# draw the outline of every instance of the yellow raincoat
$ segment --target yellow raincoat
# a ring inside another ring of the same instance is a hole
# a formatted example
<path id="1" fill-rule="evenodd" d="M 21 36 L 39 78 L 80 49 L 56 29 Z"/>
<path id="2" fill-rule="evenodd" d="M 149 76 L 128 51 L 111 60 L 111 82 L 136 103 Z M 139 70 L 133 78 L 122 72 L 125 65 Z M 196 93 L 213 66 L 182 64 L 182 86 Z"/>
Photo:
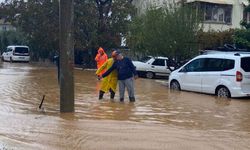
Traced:
<path id="1" fill-rule="evenodd" d="M 100 90 L 104 92 L 108 92 L 110 88 L 111 89 L 115 92 L 116 90 L 118 79 L 118 74 L 116 70 L 112 71 L 109 75 L 102 79 L 101 86 Z M 96 72 L 97 75 L 104 70 L 108 70 L 113 64 L 114 62 L 113 58 L 109 58 Z"/>

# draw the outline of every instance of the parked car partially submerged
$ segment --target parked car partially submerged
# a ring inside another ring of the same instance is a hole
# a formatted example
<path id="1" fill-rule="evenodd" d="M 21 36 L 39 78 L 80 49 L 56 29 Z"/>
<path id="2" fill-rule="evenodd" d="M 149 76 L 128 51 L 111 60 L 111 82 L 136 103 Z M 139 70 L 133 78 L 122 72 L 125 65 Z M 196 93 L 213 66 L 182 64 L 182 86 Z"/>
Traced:
<path id="1" fill-rule="evenodd" d="M 168 75 L 172 72 L 168 69 L 168 58 L 166 57 L 156 57 L 149 56 L 145 57 L 139 61 L 133 61 L 134 66 L 135 65 L 137 73 L 140 75 L 138 76 L 144 76 L 151 79 L 155 77 L 156 76 L 170 76 Z"/>
<path id="2" fill-rule="evenodd" d="M 219 97 L 246 97 L 250 96 L 250 52 L 218 52 L 214 51 L 214 52 L 207 53 L 196 57 L 178 69 L 172 72 L 169 78 L 169 85 L 171 89 L 178 90 L 182 90 L 198 92 L 211 94 L 215 94 Z"/>
<path id="3" fill-rule="evenodd" d="M 30 57 L 29 48 L 28 46 L 23 46 L 17 45 L 15 46 L 8 46 L 6 50 L 3 52 L 2 57 L 2 61 L 17 62 L 28 62 L 30 61 Z"/>

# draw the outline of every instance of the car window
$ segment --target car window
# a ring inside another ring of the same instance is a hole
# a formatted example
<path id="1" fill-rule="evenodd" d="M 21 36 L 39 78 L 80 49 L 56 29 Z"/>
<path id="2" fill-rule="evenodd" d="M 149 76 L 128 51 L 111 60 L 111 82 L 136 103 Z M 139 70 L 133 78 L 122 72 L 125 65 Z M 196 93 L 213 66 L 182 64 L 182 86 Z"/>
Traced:
<path id="1" fill-rule="evenodd" d="M 241 68 L 246 72 L 250 72 L 250 64 L 249 66 L 250 62 L 250 57 L 243 57 L 245 58 L 241 58 Z"/>
<path id="2" fill-rule="evenodd" d="M 225 71 L 229 70 L 234 69 L 235 65 L 235 61 L 230 59 L 224 59 L 223 62 L 222 67 L 222 71 Z"/>
<path id="3" fill-rule="evenodd" d="M 203 58 L 199 59 L 197 59 L 192 61 L 183 68 L 185 69 L 182 69 L 182 72 L 198 72 L 203 70 L 205 59 Z"/>
<path id="4" fill-rule="evenodd" d="M 207 58 L 206 57 L 204 66 L 202 70 L 203 71 L 223 71 L 230 70 L 234 68 L 235 61 L 233 60 L 228 59 L 214 58 Z"/>
<path id="5" fill-rule="evenodd" d="M 152 57 L 147 56 L 142 58 L 138 61 L 144 62 L 145 63 L 149 61 Z"/>
<path id="6" fill-rule="evenodd" d="M 211 58 L 207 58 L 205 61 L 205 65 L 202 71 L 222 71 L 222 67 L 223 61 L 225 59 Z"/>
<path id="7" fill-rule="evenodd" d="M 163 59 L 155 59 L 155 60 L 152 64 L 152 65 L 159 66 L 165 66 L 165 60 Z"/>
<path id="8" fill-rule="evenodd" d="M 15 53 L 28 53 L 28 48 L 24 47 L 16 47 L 15 49 Z"/>
<path id="9" fill-rule="evenodd" d="M 11 52 L 13 50 L 10 48 L 8 48 L 4 51 L 7 52 Z"/>

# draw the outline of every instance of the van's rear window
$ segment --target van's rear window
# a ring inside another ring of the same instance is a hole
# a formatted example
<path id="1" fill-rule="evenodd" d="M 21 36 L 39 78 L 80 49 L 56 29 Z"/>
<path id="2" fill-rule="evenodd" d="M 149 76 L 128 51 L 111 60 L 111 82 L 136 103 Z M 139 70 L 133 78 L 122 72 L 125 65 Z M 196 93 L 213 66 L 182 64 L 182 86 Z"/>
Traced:
<path id="1" fill-rule="evenodd" d="M 15 53 L 28 53 L 28 51 L 29 53 L 28 48 L 22 47 L 16 47 L 15 49 Z"/>
<path id="2" fill-rule="evenodd" d="M 241 58 L 241 68 L 246 72 L 250 72 L 250 57 L 243 57 L 245 58 Z"/>

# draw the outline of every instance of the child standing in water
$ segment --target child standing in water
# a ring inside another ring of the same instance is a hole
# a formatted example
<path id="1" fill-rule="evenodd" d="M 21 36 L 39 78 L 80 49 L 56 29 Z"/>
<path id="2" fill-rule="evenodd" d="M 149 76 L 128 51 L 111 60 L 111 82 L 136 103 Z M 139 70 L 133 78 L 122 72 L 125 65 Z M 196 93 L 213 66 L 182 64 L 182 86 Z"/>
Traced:
<path id="1" fill-rule="evenodd" d="M 103 79 L 101 83 L 101 87 L 99 93 L 99 100 L 103 99 L 104 93 L 108 92 L 109 90 L 110 94 L 110 99 L 114 99 L 117 85 L 118 77 L 117 70 L 113 70 L 109 75 L 104 78 Z M 104 72 L 110 68 L 113 64 L 115 60 L 116 56 L 116 51 L 113 51 L 112 54 L 112 58 L 108 59 L 96 72 L 97 75 L 101 74 L 104 70 Z"/>

